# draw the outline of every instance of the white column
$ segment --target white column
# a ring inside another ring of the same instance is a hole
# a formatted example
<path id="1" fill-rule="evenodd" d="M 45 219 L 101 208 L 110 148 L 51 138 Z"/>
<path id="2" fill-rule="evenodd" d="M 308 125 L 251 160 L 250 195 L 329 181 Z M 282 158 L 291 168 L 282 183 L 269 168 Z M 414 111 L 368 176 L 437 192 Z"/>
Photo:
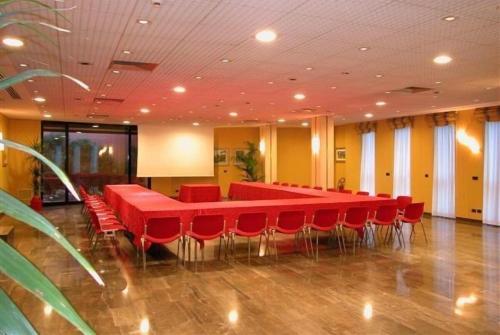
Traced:
<path id="1" fill-rule="evenodd" d="M 334 159 L 335 152 L 334 139 L 334 121 L 332 116 L 320 116 L 311 120 L 311 182 L 311 186 L 320 186 L 324 189 L 335 186 L 334 167 L 335 160 Z"/>
<path id="2" fill-rule="evenodd" d="M 262 160 L 263 160 L 264 172 L 265 177 L 264 181 L 267 183 L 271 183 L 277 180 L 277 129 L 276 125 L 267 125 L 260 127 L 260 135 L 259 148 Z"/>

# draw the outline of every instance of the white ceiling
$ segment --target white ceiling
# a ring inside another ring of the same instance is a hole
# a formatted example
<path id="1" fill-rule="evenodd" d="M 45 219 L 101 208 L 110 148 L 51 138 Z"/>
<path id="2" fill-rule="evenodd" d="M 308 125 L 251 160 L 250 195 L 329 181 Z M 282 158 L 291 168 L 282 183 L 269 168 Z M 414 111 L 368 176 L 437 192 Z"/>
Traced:
<path id="1" fill-rule="evenodd" d="M 150 0 L 61 0 L 45 2 L 62 8 L 76 6 L 74 10 L 63 13 L 72 24 L 54 18 L 53 14 L 41 12 L 50 21 L 72 30 L 71 34 L 46 31 L 55 40 L 53 45 L 25 30 L 14 28 L 0 34 L 22 36 L 27 41 L 22 50 L 9 52 L 0 48 L 0 71 L 8 75 L 20 71 L 19 63 L 27 63 L 31 67 L 50 68 L 80 78 L 92 87 L 87 93 L 70 81 L 56 78 L 38 78 L 33 82 L 14 86 L 23 99 L 16 102 L 4 92 L 0 92 L 0 112 L 12 117 L 41 118 L 43 110 L 52 113 L 53 119 L 88 121 L 87 113 L 108 114 L 107 122 L 119 123 L 127 119 L 134 123 L 159 122 L 172 120 L 238 124 L 243 120 L 258 119 L 262 122 L 273 122 L 282 117 L 290 123 L 319 114 L 334 113 L 339 124 L 365 120 L 363 115 L 369 111 L 378 119 L 397 116 L 497 104 L 500 100 L 500 6 L 498 0 L 183 0 L 164 0 L 159 8 L 153 6 Z M 152 73 L 128 71 L 113 74 L 109 69 L 110 60 L 121 60 L 160 63 Z M 273 44 L 261 44 L 254 39 L 254 33 L 265 28 L 272 28 L 279 36 Z M 384 93 L 409 86 L 432 87 L 431 92 L 416 94 Z M 123 103 L 111 105 L 93 103 L 102 93 L 108 98 L 126 99 Z M 442 52 L 454 58 L 450 64 L 439 66 L 431 60 Z M 44 106 L 35 105 L 31 100 L 37 94 L 48 98 Z M 186 94 L 175 94 L 170 89 L 179 83 L 187 88 Z M 295 92 L 303 92 L 308 97 L 299 102 L 292 99 Z M 138 18 L 151 20 L 150 25 L 141 25 L 136 22 Z M 151 113 L 145 115 L 138 112 L 141 107 L 150 107 Z M 458 19 L 448 23 L 442 17 L 455 15 Z M 385 107 L 375 107 L 375 101 L 387 101 Z M 231 110 L 240 113 L 237 118 L 228 117 Z M 79 65 L 80 61 L 91 62 L 91 66 Z M 130 55 L 122 54 L 123 49 L 133 51 Z M 222 64 L 222 58 L 231 59 L 230 63 Z M 371 48 L 363 53 L 359 48 L 365 46 Z M 300 111 L 305 107 L 315 111 Z"/>

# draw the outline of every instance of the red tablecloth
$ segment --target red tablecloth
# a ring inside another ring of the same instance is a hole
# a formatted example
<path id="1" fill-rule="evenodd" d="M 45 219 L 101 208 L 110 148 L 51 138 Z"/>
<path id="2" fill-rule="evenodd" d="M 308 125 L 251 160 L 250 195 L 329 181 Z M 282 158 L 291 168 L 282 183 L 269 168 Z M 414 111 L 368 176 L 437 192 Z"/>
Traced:
<path id="1" fill-rule="evenodd" d="M 220 201 L 221 197 L 221 193 L 220 186 L 215 184 L 183 184 L 180 188 L 179 196 L 178 200 L 182 202 L 194 203 L 205 202 L 215 202 Z"/>
<path id="2" fill-rule="evenodd" d="M 306 221 L 309 222 L 315 210 L 322 208 L 339 208 L 343 213 L 348 207 L 359 206 L 368 206 L 372 209 L 384 204 L 395 204 L 395 200 L 391 199 L 321 191 L 278 186 L 285 196 L 298 191 L 296 198 L 286 198 L 267 200 L 191 203 L 184 203 L 137 185 L 106 185 L 104 192 L 104 197 L 106 201 L 119 215 L 123 222 L 134 235 L 134 242 L 138 247 L 146 220 L 155 217 L 179 216 L 186 231 L 194 215 L 207 214 L 221 214 L 225 216 L 226 222 L 226 229 L 233 227 L 238 216 L 244 212 L 267 212 L 269 224 L 275 222 L 279 212 L 289 210 L 304 210 L 306 214 Z M 265 198 L 270 185 L 260 183 L 233 183 L 239 186 L 241 194 L 251 194 L 252 197 L 260 191 Z M 231 185 L 233 191 L 235 186 Z"/>

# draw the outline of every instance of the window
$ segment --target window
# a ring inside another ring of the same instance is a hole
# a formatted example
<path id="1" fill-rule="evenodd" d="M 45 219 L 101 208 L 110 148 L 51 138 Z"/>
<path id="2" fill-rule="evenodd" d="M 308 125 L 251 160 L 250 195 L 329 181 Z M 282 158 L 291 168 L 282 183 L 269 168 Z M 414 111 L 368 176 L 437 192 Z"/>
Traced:
<path id="1" fill-rule="evenodd" d="M 373 195 L 375 194 L 375 132 L 370 132 L 362 134 L 362 143 L 361 166 L 360 188 L 362 191 L 366 191 Z"/>
<path id="2" fill-rule="evenodd" d="M 406 128 L 395 129 L 394 144 L 394 169 L 393 192 L 393 196 L 396 197 L 402 195 L 411 195 L 411 127 L 404 127 Z"/>
<path id="3" fill-rule="evenodd" d="M 432 215 L 451 218 L 455 218 L 455 129 L 453 125 L 434 127 L 434 157 L 433 196 Z"/>
<path id="4" fill-rule="evenodd" d="M 147 178 L 136 178 L 137 136 L 137 128 L 132 126 L 100 125 L 96 127 L 90 124 L 52 122 L 42 122 L 42 145 L 44 154 L 66 172 L 75 186 L 83 185 L 91 192 L 102 192 L 104 185 L 109 184 L 126 184 L 131 182 L 146 185 Z M 44 203 L 63 203 L 75 201 L 55 175 L 48 169 L 44 168 L 42 175 L 42 194 Z"/>
<path id="5" fill-rule="evenodd" d="M 483 211 L 483 223 L 500 226 L 500 142 L 500 122 L 485 122 L 485 137 L 484 160 Z"/>

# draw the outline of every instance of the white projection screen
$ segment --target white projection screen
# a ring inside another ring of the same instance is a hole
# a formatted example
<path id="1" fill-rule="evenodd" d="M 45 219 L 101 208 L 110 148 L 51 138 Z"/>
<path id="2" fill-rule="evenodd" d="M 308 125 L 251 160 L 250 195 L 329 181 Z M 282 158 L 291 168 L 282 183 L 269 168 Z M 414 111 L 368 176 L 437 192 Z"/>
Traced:
<path id="1" fill-rule="evenodd" d="M 138 125 L 138 150 L 137 177 L 191 177 L 214 176 L 214 132 L 213 127 L 198 126 L 200 127 L 177 125 L 148 125 Z"/>

